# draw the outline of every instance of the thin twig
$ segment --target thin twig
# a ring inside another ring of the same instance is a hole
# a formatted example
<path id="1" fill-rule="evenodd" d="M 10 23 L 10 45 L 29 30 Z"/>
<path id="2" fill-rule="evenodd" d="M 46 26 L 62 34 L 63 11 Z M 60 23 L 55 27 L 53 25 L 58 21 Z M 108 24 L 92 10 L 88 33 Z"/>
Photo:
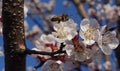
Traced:
<path id="1" fill-rule="evenodd" d="M 63 52 L 63 48 L 66 46 L 62 43 L 61 44 L 60 49 L 54 52 L 48 52 L 42 51 L 38 51 L 27 49 L 26 48 L 25 54 L 31 54 L 29 55 L 34 54 L 47 55 L 53 57 L 55 56 L 53 55 L 64 53 L 66 53 L 65 49 Z"/>
<path id="2" fill-rule="evenodd" d="M 41 61 L 37 66 L 34 66 L 35 71 L 36 70 L 40 67 L 45 63 L 45 61 Z"/>
<path id="3" fill-rule="evenodd" d="M 43 55 L 54 56 L 56 54 L 65 53 L 67 51 L 63 51 L 59 50 L 55 52 L 48 52 L 40 51 L 30 50 L 26 50 L 25 53 L 27 54 L 31 54 L 29 55 L 34 54 L 38 54 Z"/>

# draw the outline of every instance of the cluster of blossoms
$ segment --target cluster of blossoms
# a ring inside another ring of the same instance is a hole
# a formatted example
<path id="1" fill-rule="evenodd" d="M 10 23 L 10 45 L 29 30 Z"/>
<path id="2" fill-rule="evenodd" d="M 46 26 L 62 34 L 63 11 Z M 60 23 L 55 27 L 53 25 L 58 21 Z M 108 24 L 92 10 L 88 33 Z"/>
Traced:
<path id="1" fill-rule="evenodd" d="M 119 42 L 117 38 L 116 37 L 116 31 L 112 31 L 106 30 L 107 25 L 102 26 L 101 27 L 97 21 L 98 20 L 93 19 L 89 19 L 85 18 L 87 19 L 83 19 L 80 25 L 80 30 L 78 30 L 77 25 L 72 19 L 69 19 L 69 20 L 65 22 L 55 23 L 54 26 L 53 25 L 55 31 L 50 34 L 47 35 L 45 34 L 40 35 L 39 39 L 34 40 L 35 49 L 34 47 L 33 50 L 40 51 L 50 52 L 54 52 L 62 48 L 61 47 L 63 44 L 64 46 L 62 50 L 67 52 L 65 53 L 63 53 L 57 54 L 53 57 L 47 55 L 43 55 L 35 54 L 33 56 L 40 59 L 40 60 L 45 62 L 42 68 L 42 71 L 69 71 L 74 68 L 77 62 L 89 63 L 93 61 L 93 62 L 99 60 L 100 51 L 102 50 L 103 53 L 107 55 L 110 55 L 112 53 L 112 49 L 114 49 L 118 46 Z M 65 63 L 65 67 L 64 65 Z"/>
<path id="2" fill-rule="evenodd" d="M 47 3 L 40 0 L 31 1 L 27 1 L 27 0 L 25 1 L 25 5 L 29 8 L 33 8 L 31 9 L 35 10 L 36 13 L 40 13 L 36 11 L 38 10 L 35 9 L 35 5 L 36 6 L 40 9 L 42 13 L 46 12 L 50 12 L 54 9 L 53 8 L 55 5 L 56 0 L 49 0 L 49 2 Z M 34 3 L 35 3 L 35 4 L 34 5 Z"/>
<path id="3" fill-rule="evenodd" d="M 89 16 L 93 16 L 99 20 L 101 21 L 102 20 L 107 20 L 107 23 L 114 23 L 118 20 L 118 16 L 120 16 L 120 7 L 116 5 L 113 5 L 112 0 L 108 0 L 101 2 L 100 0 L 96 1 L 92 0 L 87 0 L 87 2 L 90 6 L 90 9 L 89 7 L 88 12 Z"/>

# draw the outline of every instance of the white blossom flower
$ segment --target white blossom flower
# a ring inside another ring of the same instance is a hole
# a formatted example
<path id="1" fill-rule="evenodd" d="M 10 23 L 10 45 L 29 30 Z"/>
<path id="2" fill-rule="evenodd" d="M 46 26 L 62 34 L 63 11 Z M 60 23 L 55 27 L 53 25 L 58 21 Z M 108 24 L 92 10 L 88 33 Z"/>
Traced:
<path id="1" fill-rule="evenodd" d="M 24 16 L 27 17 L 27 14 L 28 10 L 27 6 L 24 5 Z"/>
<path id="2" fill-rule="evenodd" d="M 66 21 L 67 22 L 63 24 L 66 26 L 67 26 L 72 29 L 78 30 L 78 26 L 72 19 L 68 19 L 70 20 Z"/>
<path id="3" fill-rule="evenodd" d="M 102 55 L 100 54 L 102 54 L 101 50 L 100 50 L 98 45 L 97 44 L 98 43 L 96 43 L 91 46 L 86 47 L 89 48 L 91 51 L 91 58 L 90 58 L 92 62 L 100 62 L 102 59 Z"/>
<path id="4" fill-rule="evenodd" d="M 89 16 L 96 16 L 97 15 L 95 9 L 94 8 L 90 8 L 88 11 Z"/>
<path id="5" fill-rule="evenodd" d="M 76 37 L 72 39 L 73 45 L 74 45 L 74 49 L 72 53 L 72 55 L 75 57 L 73 57 L 75 61 L 85 62 L 91 59 L 94 53 L 97 49 L 98 48 L 92 48 L 93 45 L 88 45 L 91 47 L 87 47 L 89 46 L 85 44 L 84 43 L 79 41 L 78 36 L 77 35 Z"/>
<path id="6" fill-rule="evenodd" d="M 98 4 L 96 8 L 97 10 L 97 15 L 99 20 L 104 20 L 105 18 L 105 13 L 104 8 L 102 4 Z"/>
<path id="7" fill-rule="evenodd" d="M 35 0 L 35 2 L 37 5 L 41 10 L 43 12 L 50 11 L 48 12 L 52 11 L 53 7 L 55 4 L 56 0 L 50 0 L 48 3 L 40 1 L 41 0 Z"/>
<path id="8" fill-rule="evenodd" d="M 88 66 L 90 70 L 91 71 L 100 70 L 101 71 L 102 67 L 101 65 L 95 62 L 91 62 L 93 63 L 88 64 Z"/>
<path id="9" fill-rule="evenodd" d="M 1 45 L 0 48 L 0 56 L 4 56 L 4 55 Z"/>
<path id="10" fill-rule="evenodd" d="M 63 4 L 65 7 L 69 7 L 70 6 L 70 2 L 66 0 L 64 0 Z"/>
<path id="11" fill-rule="evenodd" d="M 110 61 L 106 61 L 104 64 L 105 70 L 111 71 L 112 69 L 112 65 Z"/>
<path id="12" fill-rule="evenodd" d="M 61 61 L 57 60 L 59 61 L 49 60 L 47 61 L 46 61 L 42 68 L 42 71 L 65 71 L 63 69 L 64 65 Z"/>
<path id="13" fill-rule="evenodd" d="M 104 5 L 105 14 L 106 18 L 110 20 L 111 21 L 115 22 L 117 19 L 117 15 L 115 14 L 117 14 L 115 10 L 115 6 L 111 6 L 110 4 L 105 4 L 107 5 Z"/>
<path id="14" fill-rule="evenodd" d="M 34 25 L 32 28 L 32 32 L 37 32 L 42 33 L 42 30 L 37 26 L 39 25 Z"/>
<path id="15" fill-rule="evenodd" d="M 80 25 L 80 29 L 81 27 L 80 32 L 79 34 L 82 39 L 84 39 L 83 42 L 87 45 L 91 45 L 95 43 L 95 42 L 99 40 L 98 39 L 100 36 L 99 27 L 100 27 L 98 23 L 95 19 L 89 19 L 91 20 L 87 19 L 83 19 Z"/>
<path id="16" fill-rule="evenodd" d="M 102 30 L 101 31 L 101 35 L 102 33 L 101 37 L 98 42 L 99 47 L 100 47 L 104 54 L 109 55 L 112 53 L 112 49 L 118 48 L 116 47 L 119 45 L 119 41 L 116 37 L 116 32 L 114 31 L 110 32 L 110 31 L 105 32 L 105 27 L 104 25 Z"/>
<path id="17" fill-rule="evenodd" d="M 44 60 L 51 58 L 50 56 L 37 54 L 32 54 L 32 56 L 39 59 L 40 57 L 43 61 Z M 41 49 L 35 48 L 31 49 L 37 51 L 44 51 L 49 52 L 53 51 L 49 48 L 47 48 L 41 47 Z"/>
<path id="18" fill-rule="evenodd" d="M 64 47 L 64 51 L 65 49 L 68 56 L 72 56 L 74 53 L 74 46 L 69 44 L 68 44 Z"/>
<path id="19" fill-rule="evenodd" d="M 28 66 L 27 69 L 27 71 L 33 71 L 33 68 L 30 66 Z"/>
<path id="20" fill-rule="evenodd" d="M 4 55 L 3 51 L 0 51 L 0 56 L 3 56 Z"/>
<path id="21" fill-rule="evenodd" d="M 25 32 L 27 32 L 29 27 L 29 26 L 26 20 L 24 20 L 24 26 Z"/>
<path id="22" fill-rule="evenodd" d="M 76 23 L 72 22 L 74 21 L 69 20 L 68 22 L 61 22 L 58 24 L 54 24 L 54 30 L 56 31 L 51 33 L 56 37 L 56 40 L 60 41 L 58 42 L 63 42 L 67 40 L 71 40 L 77 33 L 76 27 Z"/>
<path id="23" fill-rule="evenodd" d="M 44 43 L 51 43 L 55 45 L 56 41 L 54 38 L 54 36 L 49 34 L 49 35 L 42 34 L 40 38 L 43 42 L 44 40 Z"/>
<path id="24" fill-rule="evenodd" d="M 93 6 L 95 5 L 95 1 L 93 0 L 86 0 L 87 3 Z"/>
<path id="25" fill-rule="evenodd" d="M 51 35 L 43 35 L 45 34 L 41 35 L 40 39 L 39 37 L 37 41 L 36 39 L 34 42 L 35 48 L 32 49 L 38 51 L 52 52 L 52 50 L 58 50 L 56 43 L 55 42 L 57 41 L 55 41 L 53 36 Z M 32 55 L 36 57 L 37 56 L 44 57 L 46 59 L 50 58 L 50 56 L 45 55 L 47 56 L 43 55 Z"/>
<path id="26" fill-rule="evenodd" d="M 85 49 L 87 48 L 82 49 L 78 48 L 74 53 L 75 57 L 75 60 L 78 61 L 83 62 L 87 60 L 91 59 L 91 58 L 92 54 L 91 56 L 92 52 L 90 49 Z"/>

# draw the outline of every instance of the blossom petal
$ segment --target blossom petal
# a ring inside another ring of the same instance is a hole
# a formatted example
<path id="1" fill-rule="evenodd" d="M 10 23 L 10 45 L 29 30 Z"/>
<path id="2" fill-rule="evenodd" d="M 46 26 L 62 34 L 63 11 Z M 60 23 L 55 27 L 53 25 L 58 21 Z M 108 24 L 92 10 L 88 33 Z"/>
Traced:
<path id="1" fill-rule="evenodd" d="M 70 33 L 67 38 L 69 39 L 67 40 L 70 40 L 74 38 L 77 34 L 77 31 L 73 30 L 71 30 Z"/>
<path id="2" fill-rule="evenodd" d="M 110 48 L 108 47 L 110 46 L 102 46 L 100 47 L 104 54 L 109 55 L 112 53 L 112 49 Z"/>
<path id="3" fill-rule="evenodd" d="M 95 19 L 90 19 L 90 27 L 98 29 L 100 28 L 100 26 L 97 20 Z"/>
<path id="4" fill-rule="evenodd" d="M 112 35 L 116 37 L 117 33 L 116 34 L 116 30 L 109 33 L 113 34 Z"/>
<path id="5" fill-rule="evenodd" d="M 87 19 L 83 19 L 80 25 L 80 27 L 82 31 L 86 31 L 91 27 L 92 28 L 99 29 L 100 27 L 100 25 L 99 25 L 97 20 L 95 19 L 89 19 L 85 18 Z"/>
<path id="6" fill-rule="evenodd" d="M 75 60 L 82 62 L 87 60 L 91 58 L 92 54 L 91 56 L 92 53 L 91 50 L 90 50 L 86 48 L 81 52 L 75 52 Z"/>
<path id="7" fill-rule="evenodd" d="M 117 38 L 113 38 L 110 44 L 107 45 L 112 49 L 118 48 L 117 47 L 119 44 L 119 40 Z"/>
<path id="8" fill-rule="evenodd" d="M 101 35 L 99 30 L 95 30 L 93 34 L 93 39 L 97 42 L 99 39 Z"/>
<path id="9" fill-rule="evenodd" d="M 88 39 L 85 37 L 86 35 L 85 36 L 83 31 L 80 31 L 79 33 L 80 37 L 85 40 L 83 42 L 88 45 L 91 45 L 99 40 L 100 34 L 101 33 L 97 30 L 94 31 L 94 32 L 90 34 L 91 33 L 86 33 L 91 35 L 88 36 L 88 38 L 91 37 L 92 38 L 93 36 L 93 39 L 89 40 L 91 39 Z"/>
<path id="10" fill-rule="evenodd" d="M 81 22 L 80 27 L 82 31 L 87 31 L 89 29 L 89 25 L 90 25 L 89 19 L 85 18 L 87 19 L 83 19 Z"/>
<path id="11" fill-rule="evenodd" d="M 60 24 L 56 24 L 55 23 L 54 28 L 56 32 L 52 32 L 52 35 L 54 35 L 56 40 L 60 42 L 63 42 L 67 40 L 71 40 L 77 33 L 77 30 L 74 26 L 77 25 L 73 22 L 74 23 L 69 25 L 69 23 L 67 22 L 61 22 Z M 72 27 L 73 24 L 73 28 Z"/>
<path id="12" fill-rule="evenodd" d="M 72 29 L 77 29 L 77 24 L 71 19 L 70 19 L 67 21 L 66 22 L 64 25 Z"/>
<path id="13" fill-rule="evenodd" d="M 53 27 L 55 31 L 56 31 L 61 27 L 60 24 L 54 24 L 54 27 Z"/>
<path id="14" fill-rule="evenodd" d="M 104 34 L 104 36 L 103 36 L 103 41 L 105 41 L 105 44 L 108 45 L 109 48 L 114 49 L 117 48 L 118 45 L 119 45 L 119 40 L 116 37 L 114 33 L 108 32 Z M 103 43 L 104 43 L 104 42 Z"/>
<path id="15" fill-rule="evenodd" d="M 84 32 L 80 30 L 79 32 L 79 36 L 83 39 L 85 39 Z"/>
<path id="16" fill-rule="evenodd" d="M 42 68 L 42 71 L 63 71 L 63 63 L 60 61 L 49 60 L 46 62 L 45 63 Z"/>
<path id="17" fill-rule="evenodd" d="M 95 41 L 93 40 L 83 40 L 83 43 L 89 45 L 91 45 L 95 43 Z"/>
<path id="18" fill-rule="evenodd" d="M 53 35 L 43 35 L 45 34 L 41 35 L 41 40 L 42 40 L 46 43 L 51 43 L 55 44 L 55 40 Z"/>
<path id="19" fill-rule="evenodd" d="M 105 33 L 107 25 L 103 25 L 105 26 L 101 26 L 100 33 L 101 31 L 101 34 Z"/>
<path id="20" fill-rule="evenodd" d="M 65 49 L 68 56 L 71 56 L 73 54 L 74 50 L 74 46 L 72 45 L 66 45 Z"/>
<path id="21" fill-rule="evenodd" d="M 24 16 L 27 17 L 27 14 L 28 10 L 27 6 L 24 5 Z"/>

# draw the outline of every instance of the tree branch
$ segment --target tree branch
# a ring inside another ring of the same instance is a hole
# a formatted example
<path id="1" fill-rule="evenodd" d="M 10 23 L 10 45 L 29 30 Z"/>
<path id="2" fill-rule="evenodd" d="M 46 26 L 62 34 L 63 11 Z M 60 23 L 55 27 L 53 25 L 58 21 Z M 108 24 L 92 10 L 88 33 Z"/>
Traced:
<path id="1" fill-rule="evenodd" d="M 82 16 L 82 18 L 88 18 L 88 16 L 83 6 L 83 2 L 82 4 L 81 0 L 71 0 L 76 7 L 80 16 Z"/>
<path id="2" fill-rule="evenodd" d="M 44 55 L 52 56 L 52 58 L 55 54 L 66 53 L 66 51 L 62 51 L 60 50 L 53 52 L 47 52 L 41 51 L 29 50 L 29 49 L 24 52 L 27 54 L 31 54 L 29 55 L 33 54 L 37 54 Z"/>
<path id="3" fill-rule="evenodd" d="M 37 66 L 34 66 L 35 71 L 36 70 L 40 67 L 45 63 L 45 61 L 41 61 Z"/>
<path id="4" fill-rule="evenodd" d="M 54 52 L 50 52 L 38 51 L 27 49 L 25 52 L 25 54 L 31 54 L 29 55 L 34 54 L 47 55 L 53 57 L 55 56 L 53 55 L 64 53 L 66 53 L 65 49 L 63 52 L 63 48 L 65 47 L 64 43 L 61 43 L 60 49 Z"/>

